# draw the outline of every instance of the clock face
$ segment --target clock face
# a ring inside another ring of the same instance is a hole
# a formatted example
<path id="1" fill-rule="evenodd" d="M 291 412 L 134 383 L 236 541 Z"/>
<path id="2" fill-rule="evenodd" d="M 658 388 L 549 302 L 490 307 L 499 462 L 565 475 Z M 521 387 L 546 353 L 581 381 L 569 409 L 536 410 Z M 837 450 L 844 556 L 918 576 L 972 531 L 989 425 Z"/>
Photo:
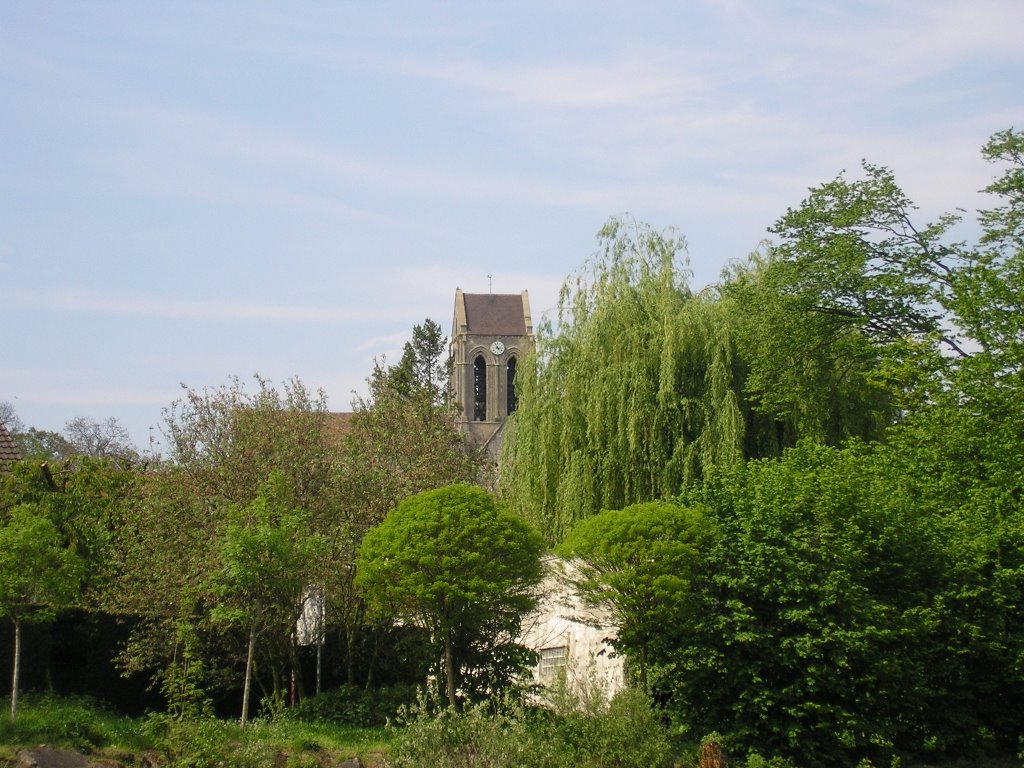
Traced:
<path id="1" fill-rule="evenodd" d="M 494 355 L 499 355 L 503 353 L 505 348 L 503 343 L 500 341 L 494 341 L 490 346 L 490 350 Z"/>

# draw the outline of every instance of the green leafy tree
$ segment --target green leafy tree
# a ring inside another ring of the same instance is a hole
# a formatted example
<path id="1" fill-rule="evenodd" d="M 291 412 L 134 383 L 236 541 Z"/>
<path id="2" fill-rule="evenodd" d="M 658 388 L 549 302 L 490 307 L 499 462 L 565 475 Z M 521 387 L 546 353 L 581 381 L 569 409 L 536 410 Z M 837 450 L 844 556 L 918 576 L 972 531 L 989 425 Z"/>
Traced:
<path id="1" fill-rule="evenodd" d="M 799 310 L 806 315 L 816 314 L 832 316 L 835 335 L 856 329 L 878 344 L 900 343 L 909 338 L 935 338 L 956 355 L 966 355 L 958 330 L 944 313 L 955 291 L 954 276 L 969 259 L 962 248 L 943 242 L 949 230 L 960 218 L 949 214 L 932 223 L 921 226 L 912 220 L 916 205 L 900 190 L 890 169 L 863 162 L 864 178 L 850 182 L 843 176 L 813 189 L 799 208 L 789 210 L 770 230 L 780 237 L 775 279 L 779 288 L 799 302 Z"/>
<path id="2" fill-rule="evenodd" d="M 63 461 L 75 455 L 75 448 L 65 436 L 57 432 L 30 427 L 23 431 L 17 432 L 12 431 L 11 436 L 17 447 L 23 459 L 29 459 L 58 462 Z"/>
<path id="3" fill-rule="evenodd" d="M 388 385 L 404 396 L 418 395 L 427 397 L 436 407 L 447 404 L 449 375 L 444 357 L 446 350 L 447 340 L 437 323 L 428 318 L 421 324 L 414 326 L 411 340 L 405 343 L 402 356 L 398 364 L 387 369 L 377 368 L 376 376 L 386 375 L 389 380 Z"/>
<path id="4" fill-rule="evenodd" d="M 82 587 L 92 594 L 84 594 L 81 603 L 94 605 L 110 576 L 110 558 L 113 533 L 123 514 L 137 502 L 138 475 L 135 468 L 108 459 L 79 456 L 56 467 L 30 460 L 24 460 L 13 465 L 10 472 L 0 475 L 0 511 L 22 504 L 36 504 L 57 528 L 65 545 L 86 562 L 89 576 Z"/>
<path id="5" fill-rule="evenodd" d="M 648 667 L 652 660 L 665 660 L 676 639 L 671 630 L 690 620 L 695 603 L 693 581 L 702 561 L 702 550 L 713 534 L 713 528 L 701 512 L 665 502 L 650 502 L 617 510 L 605 511 L 579 522 L 558 549 L 559 555 L 572 561 L 571 579 L 584 598 L 590 603 L 610 610 L 618 627 L 615 648 L 631 655 L 638 663 L 641 686 L 648 691 Z"/>
<path id="6" fill-rule="evenodd" d="M 691 728 L 728 732 L 736 744 L 815 762 L 852 762 L 863 757 L 1013 755 L 1024 729 L 1017 702 L 1024 693 L 1019 661 L 1024 655 L 1024 551 L 1022 511 L 1024 446 L 1022 220 L 1024 193 L 1024 138 L 1012 129 L 995 134 L 982 152 L 1004 170 L 988 189 L 1000 202 L 980 214 L 983 236 L 975 246 L 947 243 L 952 216 L 925 227 L 913 222 L 913 207 L 887 170 L 866 164 L 862 181 L 839 179 L 821 186 L 775 227 L 783 243 L 764 258 L 734 272 L 722 295 L 747 310 L 737 346 L 752 367 L 748 385 L 758 408 L 796 420 L 804 433 L 836 444 L 849 434 L 885 439 L 885 444 L 830 450 L 804 445 L 781 460 L 718 471 L 687 500 L 705 505 L 721 530 L 709 562 L 693 636 L 680 646 L 678 691 Z M 853 411 L 829 420 L 818 407 L 829 390 L 849 402 Z M 879 422 L 850 419 L 866 400 L 878 402 Z"/>
<path id="7" fill-rule="evenodd" d="M 844 174 L 813 189 L 801 205 L 788 211 L 771 229 L 780 242 L 750 264 L 733 270 L 723 290 L 741 306 L 740 352 L 752 367 L 747 387 L 762 411 L 796 419 L 802 433 L 837 445 L 849 435 L 878 440 L 888 426 L 916 408 L 927 406 L 939 392 L 959 387 L 950 381 L 959 369 L 987 365 L 996 349 L 1020 348 L 1018 318 L 1024 302 L 1020 248 L 1021 136 L 1011 129 L 994 135 L 982 150 L 986 159 L 1010 166 L 986 191 L 1000 197 L 1004 205 L 979 213 L 984 235 L 975 248 L 949 240 L 959 215 L 946 215 L 931 223 L 917 222 L 916 207 L 900 188 L 890 169 L 864 162 L 860 179 L 849 180 Z M 821 408 L 835 399 L 847 403 L 847 408 Z M 985 370 L 990 377 L 1002 369 Z"/>
<path id="8" fill-rule="evenodd" d="M 471 661 L 495 655 L 517 636 L 521 616 L 535 604 L 534 588 L 541 578 L 540 554 L 542 547 L 540 536 L 521 518 L 499 506 L 487 492 L 478 487 L 457 484 L 417 494 L 403 501 L 375 528 L 366 534 L 359 551 L 356 580 L 373 613 L 426 628 L 437 643 L 439 655 L 443 660 L 443 680 L 447 699 L 453 708 L 457 706 L 457 691 L 478 672 L 461 651 L 472 645 L 487 650 Z"/>
<path id="9" fill-rule="evenodd" d="M 41 521 L 37 527 L 45 527 L 48 535 L 55 530 L 59 548 L 77 565 L 73 580 L 60 582 L 64 587 L 73 582 L 73 594 L 61 594 L 59 600 L 43 601 L 44 610 L 34 614 L 33 621 L 44 623 L 43 636 L 49 639 L 49 622 L 61 610 L 73 608 L 84 612 L 79 620 L 89 622 L 104 603 L 104 595 L 112 577 L 111 558 L 113 533 L 123 512 L 134 504 L 136 497 L 136 471 L 105 459 L 78 457 L 53 468 L 46 462 L 25 460 L 12 464 L 7 472 L 0 473 L 0 521 L 16 519 L 16 510 L 31 509 Z M 48 654 L 50 643 L 44 641 L 45 678 L 52 685 L 54 677 Z M 25 568 L 31 567 L 31 563 L 21 563 Z"/>
<path id="10" fill-rule="evenodd" d="M 165 411 L 165 432 L 171 465 L 188 475 L 197 490 L 203 490 L 211 503 L 245 504 L 252 501 L 270 472 L 276 469 L 285 474 L 298 505 L 314 513 L 321 490 L 330 483 L 332 446 L 327 417 L 326 395 L 322 392 L 312 392 L 298 379 L 289 379 L 280 389 L 256 375 L 256 389 L 250 392 L 237 377 L 225 386 L 200 390 L 186 388 L 183 396 Z"/>
<path id="11" fill-rule="evenodd" d="M 932 388 L 929 398 L 890 433 L 886 465 L 905 487 L 903 493 L 929 514 L 932 537 L 941 544 L 947 565 L 943 580 L 937 585 L 930 616 L 935 625 L 939 651 L 926 667 L 936 694 L 933 729 L 946 751 L 966 753 L 993 750 L 1012 754 L 1024 731 L 1024 718 L 1013 702 L 1024 696 L 1020 659 L 1024 657 L 1024 624 L 1021 619 L 1024 602 L 1024 472 L 1024 238 L 1024 135 L 1011 129 L 995 134 L 984 147 L 983 156 L 1003 169 L 1001 174 L 986 190 L 998 200 L 995 207 L 979 212 L 983 235 L 973 251 L 973 263 L 956 274 L 956 292 L 952 306 L 957 322 L 977 345 L 951 368 L 946 386 Z M 961 665 L 949 670 L 951 657 Z"/>
<path id="12" fill-rule="evenodd" d="M 897 406 L 892 393 L 879 376 L 884 355 L 858 322 L 845 313 L 818 310 L 818 296 L 798 293 L 788 284 L 792 271 L 782 251 L 769 248 L 751 254 L 745 262 L 734 263 L 724 274 L 718 291 L 734 322 L 737 353 L 749 368 L 742 387 L 756 412 L 774 418 L 778 424 L 788 424 L 792 433 L 838 446 L 846 438 L 879 439 L 896 418 Z"/>
<path id="13" fill-rule="evenodd" d="M 601 248 L 586 267 L 562 286 L 556 328 L 546 322 L 538 329 L 537 354 L 524 360 L 517 376 L 519 407 L 506 426 L 501 459 L 502 493 L 513 507 L 536 522 L 550 542 L 561 540 L 576 522 L 602 509 L 614 509 L 656 499 L 668 500 L 699 479 L 709 467 L 740 462 L 746 455 L 775 455 L 793 438 L 786 425 L 753 411 L 744 395 L 745 366 L 736 353 L 732 310 L 712 294 L 694 295 L 688 287 L 688 273 L 682 260 L 685 242 L 672 232 L 659 233 L 640 223 L 611 220 L 599 234 Z"/>
<path id="14" fill-rule="evenodd" d="M 0 421 L 4 424 L 23 457 L 51 461 L 61 461 L 77 456 L 104 458 L 118 458 L 134 461 L 138 459 L 138 452 L 127 431 L 116 418 L 111 417 L 101 422 L 87 417 L 76 417 L 66 422 L 63 433 L 37 429 L 25 425 L 10 402 L 2 401 L 0 405 Z"/>
<path id="15" fill-rule="evenodd" d="M 10 619 L 14 630 L 14 652 L 10 715 L 11 723 L 15 722 L 17 717 L 22 628 L 25 623 L 52 619 L 58 609 L 73 602 L 77 598 L 84 573 L 84 563 L 63 541 L 60 532 L 39 505 L 21 504 L 13 508 L 5 515 L 0 528 L 0 615 Z"/>
<path id="16" fill-rule="evenodd" d="M 983 233 L 970 267 L 957 275 L 957 293 L 953 306 L 958 324 L 978 343 L 980 351 L 972 357 L 976 370 L 969 365 L 964 366 L 972 386 L 1004 391 L 1019 387 L 1021 371 L 1024 365 L 1024 228 L 1024 133 L 1010 129 L 994 134 L 981 151 L 987 161 L 1000 164 L 1003 173 L 984 190 L 997 199 L 997 206 L 978 212 Z"/>
<path id="17" fill-rule="evenodd" d="M 288 637 L 302 611 L 304 587 L 308 586 L 312 567 L 322 554 L 321 540 L 310 533 L 308 515 L 291 506 L 291 493 L 283 474 L 274 472 L 259 490 L 255 499 L 247 507 L 233 509 L 219 545 L 219 568 L 212 576 L 210 588 L 217 601 L 212 613 L 215 622 L 241 626 L 247 631 L 246 658 L 240 723 L 244 727 L 248 716 L 253 665 L 257 639 L 262 630 Z"/>

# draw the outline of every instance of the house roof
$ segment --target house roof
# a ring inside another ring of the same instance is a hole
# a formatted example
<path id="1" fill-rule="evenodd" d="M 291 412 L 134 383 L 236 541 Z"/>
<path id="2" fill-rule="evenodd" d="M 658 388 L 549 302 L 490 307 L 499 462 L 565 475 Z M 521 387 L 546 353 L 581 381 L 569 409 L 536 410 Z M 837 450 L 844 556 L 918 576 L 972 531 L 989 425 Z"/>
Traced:
<path id="1" fill-rule="evenodd" d="M 520 336 L 532 333 L 528 300 L 525 294 L 477 294 L 461 293 L 465 310 L 466 332 L 470 334 L 496 336 Z"/>
<path id="2" fill-rule="evenodd" d="M 0 464 L 4 464 L 20 460 L 21 456 L 5 426 L 0 422 Z"/>
<path id="3" fill-rule="evenodd" d="M 351 430 L 351 424 L 354 413 L 350 412 L 329 412 L 325 414 L 325 428 L 327 439 L 336 446 L 340 444 L 343 436 Z"/>

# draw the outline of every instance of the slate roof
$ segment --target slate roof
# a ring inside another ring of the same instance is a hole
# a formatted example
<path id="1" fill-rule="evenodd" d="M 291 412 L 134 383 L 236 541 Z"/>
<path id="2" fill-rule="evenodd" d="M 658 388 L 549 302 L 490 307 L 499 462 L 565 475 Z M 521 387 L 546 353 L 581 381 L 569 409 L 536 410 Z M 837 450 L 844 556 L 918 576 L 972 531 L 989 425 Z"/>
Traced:
<path id="1" fill-rule="evenodd" d="M 0 464 L 5 464 L 20 460 L 21 456 L 6 428 L 1 422 L 0 425 Z"/>
<path id="2" fill-rule="evenodd" d="M 468 334 L 496 336 L 519 336 L 527 334 L 523 298 L 521 294 L 474 294 L 464 293 L 463 297 L 466 314 L 467 330 Z"/>

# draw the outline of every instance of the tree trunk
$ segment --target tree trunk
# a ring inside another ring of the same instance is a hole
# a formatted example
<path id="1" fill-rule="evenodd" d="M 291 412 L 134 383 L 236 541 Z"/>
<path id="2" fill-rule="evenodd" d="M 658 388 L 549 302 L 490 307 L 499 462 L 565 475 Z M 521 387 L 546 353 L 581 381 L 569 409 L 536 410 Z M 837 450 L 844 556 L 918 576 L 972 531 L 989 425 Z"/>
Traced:
<path id="1" fill-rule="evenodd" d="M 455 667 L 452 646 L 452 640 L 450 633 L 446 633 L 445 640 L 445 665 L 447 684 L 447 693 L 450 706 L 453 710 L 457 708 Z"/>
<path id="2" fill-rule="evenodd" d="M 346 678 L 349 685 L 355 685 L 355 659 L 354 652 L 356 640 L 356 629 L 354 622 L 347 625 L 345 629 L 346 653 Z"/>
<path id="3" fill-rule="evenodd" d="M 254 621 L 250 629 L 245 676 L 243 691 L 243 699 L 240 725 L 243 729 L 246 723 L 249 709 L 251 682 L 252 671 L 256 633 L 256 624 Z"/>
<path id="4" fill-rule="evenodd" d="M 289 654 L 295 693 L 299 702 L 306 698 L 302 668 L 295 636 L 293 635 L 289 643 Z"/>
<path id="5" fill-rule="evenodd" d="M 13 620 L 14 628 L 14 654 L 11 699 L 10 720 L 13 725 L 16 721 L 17 713 L 20 664 L 21 644 L 21 624 L 20 620 Z"/>
<path id="6" fill-rule="evenodd" d="M 320 695 L 322 687 L 322 673 L 323 639 L 317 643 L 316 660 L 316 695 Z"/>
<path id="7" fill-rule="evenodd" d="M 371 690 L 373 685 L 375 666 L 378 658 L 381 645 L 381 630 L 378 628 L 373 631 L 373 649 L 367 667 L 365 690 Z"/>
<path id="8" fill-rule="evenodd" d="M 52 654 L 53 638 L 53 626 L 51 622 L 46 622 L 44 630 L 40 633 L 42 636 L 41 642 L 44 646 L 43 655 L 45 659 L 44 674 L 44 680 L 46 688 L 48 694 L 54 694 L 55 690 L 53 679 Z"/>

